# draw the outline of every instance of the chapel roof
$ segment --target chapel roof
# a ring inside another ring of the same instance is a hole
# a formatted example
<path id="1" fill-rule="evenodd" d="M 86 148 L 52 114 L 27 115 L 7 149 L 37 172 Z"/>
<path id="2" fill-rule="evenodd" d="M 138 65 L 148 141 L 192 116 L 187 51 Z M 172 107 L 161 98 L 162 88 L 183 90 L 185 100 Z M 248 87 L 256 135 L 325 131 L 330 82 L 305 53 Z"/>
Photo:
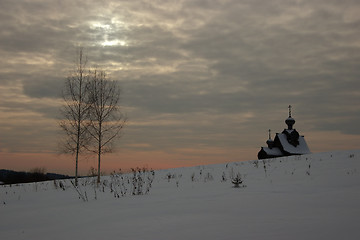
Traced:
<path id="1" fill-rule="evenodd" d="M 289 128 L 284 129 L 282 133 L 277 133 L 273 141 L 270 134 L 271 130 L 269 128 L 269 138 L 266 142 L 269 147 L 262 147 L 258 155 L 258 159 L 273 157 L 277 157 L 293 155 L 298 155 L 311 153 L 309 148 L 304 138 L 304 136 L 300 136 L 298 132 L 292 127 L 295 123 L 295 119 L 291 115 L 291 105 L 289 105 L 289 115 L 285 122 Z"/>

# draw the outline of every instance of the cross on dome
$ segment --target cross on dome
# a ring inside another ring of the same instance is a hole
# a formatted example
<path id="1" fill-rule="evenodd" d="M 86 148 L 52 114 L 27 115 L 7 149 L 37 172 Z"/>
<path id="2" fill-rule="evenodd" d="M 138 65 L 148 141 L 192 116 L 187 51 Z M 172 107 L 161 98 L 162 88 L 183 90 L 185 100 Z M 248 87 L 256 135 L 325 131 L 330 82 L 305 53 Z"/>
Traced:
<path id="1" fill-rule="evenodd" d="M 288 106 L 289 112 L 289 117 L 291 117 L 291 110 L 292 106 L 290 105 Z"/>
<path id="2" fill-rule="evenodd" d="M 292 130 L 293 128 L 294 123 L 295 125 L 295 120 L 292 118 L 291 113 L 292 107 L 290 104 L 288 108 L 289 110 L 289 116 L 285 121 L 286 125 L 287 123 L 288 129 L 288 130 Z"/>
<path id="3" fill-rule="evenodd" d="M 269 138 L 271 141 L 271 129 L 268 130 L 269 134 Z"/>

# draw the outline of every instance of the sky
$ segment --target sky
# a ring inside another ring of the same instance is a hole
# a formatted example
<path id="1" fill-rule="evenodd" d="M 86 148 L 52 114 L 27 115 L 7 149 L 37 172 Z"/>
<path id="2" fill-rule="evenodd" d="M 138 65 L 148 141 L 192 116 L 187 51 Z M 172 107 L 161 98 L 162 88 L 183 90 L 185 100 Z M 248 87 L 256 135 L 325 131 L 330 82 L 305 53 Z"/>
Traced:
<path id="1" fill-rule="evenodd" d="M 102 165 L 105 172 L 133 167 L 169 168 L 258 159 L 257 153 L 268 138 L 268 128 L 274 134 L 286 128 L 284 121 L 288 116 L 288 105 L 292 105 L 292 116 L 296 121 L 294 127 L 306 140 L 312 152 L 358 149 L 360 145 L 360 36 L 360 2 L 356 0 L 177 0 L 95 0 L 0 0 L 0 169 L 27 170 L 42 166 L 50 172 L 73 174 L 74 156 L 59 154 L 59 142 L 63 136 L 58 124 L 61 119 L 59 109 L 62 105 L 61 92 L 66 78 L 74 68 L 77 49 L 82 46 L 88 58 L 88 66 L 104 69 L 111 79 L 119 81 L 122 91 L 121 101 L 122 111 L 128 116 L 128 122 L 112 154 L 103 155 Z M 84 174 L 97 165 L 94 155 L 83 155 L 79 163 L 79 171 Z"/>

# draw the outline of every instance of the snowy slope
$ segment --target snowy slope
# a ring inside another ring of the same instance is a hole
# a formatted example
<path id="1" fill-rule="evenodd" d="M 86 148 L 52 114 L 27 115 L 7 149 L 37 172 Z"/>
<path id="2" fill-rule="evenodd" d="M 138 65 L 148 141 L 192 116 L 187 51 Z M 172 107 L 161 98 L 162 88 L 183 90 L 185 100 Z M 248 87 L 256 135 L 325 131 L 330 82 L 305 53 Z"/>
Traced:
<path id="1" fill-rule="evenodd" d="M 53 182 L 36 183 L 13 186 L 0 186 L 0 239 L 151 239 L 306 239 L 360 239 L 360 150 L 354 151 L 336 152 L 287 157 L 262 161 L 253 161 L 164 170 L 156 171 L 149 194 L 132 196 L 129 189 L 127 195 L 119 198 L 115 197 L 109 186 L 112 178 L 104 176 L 107 186 L 95 190 L 91 184 L 80 187 L 80 191 L 87 196 L 88 202 L 82 201 L 70 182 L 64 181 L 65 191 Z M 230 180 L 230 175 L 236 176 L 239 172 L 246 187 L 234 188 Z M 122 175 L 130 179 L 131 175 Z M 82 178 L 83 182 L 91 180 Z"/>

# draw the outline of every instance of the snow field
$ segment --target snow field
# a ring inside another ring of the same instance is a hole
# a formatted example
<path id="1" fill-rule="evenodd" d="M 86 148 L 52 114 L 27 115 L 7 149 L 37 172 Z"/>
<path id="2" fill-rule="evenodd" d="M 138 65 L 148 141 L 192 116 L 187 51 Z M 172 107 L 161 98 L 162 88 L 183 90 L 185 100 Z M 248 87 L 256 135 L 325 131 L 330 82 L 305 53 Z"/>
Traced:
<path id="1" fill-rule="evenodd" d="M 1 239 L 173 239 L 341 239 L 360 239 L 360 150 L 323 153 L 286 157 L 261 161 L 253 161 L 163 170 L 156 171 L 149 194 L 132 195 L 131 183 L 123 182 L 127 189 L 126 196 L 115 197 L 110 186 L 111 176 L 101 178 L 107 185 L 96 189 L 89 178 L 81 179 L 80 191 L 86 194 L 88 201 L 82 201 L 69 180 L 62 181 L 65 191 L 51 181 L 47 182 L 5 186 L 0 186 L 0 231 Z M 241 174 L 244 187 L 234 188 L 229 178 Z M 122 175 L 126 179 L 131 179 L 132 174 Z"/>

